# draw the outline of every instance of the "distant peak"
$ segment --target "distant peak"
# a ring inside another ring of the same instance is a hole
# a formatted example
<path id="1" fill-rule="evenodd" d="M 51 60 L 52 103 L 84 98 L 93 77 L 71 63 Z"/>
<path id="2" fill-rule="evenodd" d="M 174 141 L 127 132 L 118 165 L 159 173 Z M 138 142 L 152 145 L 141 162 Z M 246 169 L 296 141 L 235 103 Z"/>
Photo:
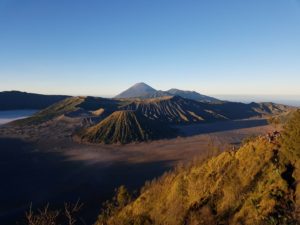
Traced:
<path id="1" fill-rule="evenodd" d="M 166 91 L 169 91 L 167 92 L 177 91 L 181 91 L 181 90 L 176 88 L 172 88 Z"/>
<path id="2" fill-rule="evenodd" d="M 149 85 L 143 82 L 138 82 L 140 83 L 137 83 L 130 87 L 129 89 L 136 88 L 143 89 L 147 89 L 156 90 Z"/>
<path id="3" fill-rule="evenodd" d="M 140 83 L 137 83 L 132 86 L 115 97 L 120 98 L 126 98 L 139 97 L 147 95 L 150 95 L 156 92 L 156 90 L 150 86 L 143 82 L 138 82 Z"/>
<path id="4" fill-rule="evenodd" d="M 143 82 L 139 82 L 135 84 L 134 83 L 133 87 L 140 86 L 144 86 L 151 87 L 149 85 Z"/>
<path id="5" fill-rule="evenodd" d="M 172 88 L 167 91 L 169 92 L 188 92 L 193 93 L 191 92 L 196 93 L 195 91 L 191 90 L 184 90 L 176 88 Z"/>

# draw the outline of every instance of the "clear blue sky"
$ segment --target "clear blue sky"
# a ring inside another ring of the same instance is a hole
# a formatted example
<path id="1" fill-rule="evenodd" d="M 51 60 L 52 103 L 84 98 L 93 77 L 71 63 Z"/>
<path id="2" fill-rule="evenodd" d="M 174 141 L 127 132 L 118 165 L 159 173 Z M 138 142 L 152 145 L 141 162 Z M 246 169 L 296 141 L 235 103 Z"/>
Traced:
<path id="1" fill-rule="evenodd" d="M 13 89 L 33 92 L 81 95 L 114 95 L 137 82 L 143 81 L 158 89 L 167 89 L 172 87 L 195 90 L 205 94 L 276 95 L 300 95 L 300 0 L 294 0 L 175 0 L 34 0 L 0 0 L 0 91 Z"/>

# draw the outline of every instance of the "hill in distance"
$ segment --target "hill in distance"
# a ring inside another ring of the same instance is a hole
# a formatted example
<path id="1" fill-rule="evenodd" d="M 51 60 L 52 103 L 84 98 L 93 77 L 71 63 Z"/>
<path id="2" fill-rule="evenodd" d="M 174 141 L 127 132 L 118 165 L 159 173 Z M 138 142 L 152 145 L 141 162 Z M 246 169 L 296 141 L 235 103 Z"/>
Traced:
<path id="1" fill-rule="evenodd" d="M 114 97 L 117 98 L 140 98 L 142 99 L 153 98 L 171 96 L 177 96 L 198 101 L 211 102 L 221 102 L 218 99 L 204 95 L 198 93 L 194 91 L 185 91 L 177 89 L 174 88 L 167 91 L 156 90 L 148 85 L 142 82 L 134 85 L 128 89 L 116 96 Z"/>
<path id="2" fill-rule="evenodd" d="M 115 96 L 115 98 L 135 98 L 147 96 L 151 96 L 151 95 L 155 94 L 156 90 L 148 85 L 142 82 L 141 83 L 137 83 L 131 87 L 119 94 L 120 95 Z"/>
<path id="3" fill-rule="evenodd" d="M 152 121 L 140 114 L 136 112 L 127 110 L 122 111 L 116 111 L 99 123 L 81 132 L 80 137 L 81 141 L 86 141 L 92 143 L 103 143 L 107 144 L 118 143 L 125 144 L 131 142 L 137 142 L 146 141 L 171 137 L 176 133 L 172 129 L 163 124 L 159 124 Z"/>
<path id="4" fill-rule="evenodd" d="M 172 124 L 181 124 L 198 123 L 211 122 L 223 120 L 245 119 L 245 118 L 265 116 L 275 114 L 279 114 L 289 110 L 291 107 L 270 103 L 253 103 L 249 104 L 229 102 L 212 103 L 195 101 L 177 96 L 169 96 L 160 98 L 136 100 L 121 107 L 122 109 L 138 111 L 149 119 Z"/>
<path id="5" fill-rule="evenodd" d="M 81 118 L 104 117 L 110 114 L 118 109 L 118 108 L 123 102 L 116 100 L 109 99 L 98 97 L 91 97 L 70 97 L 62 100 L 42 110 L 30 117 L 23 119 L 15 121 L 11 124 L 22 125 L 35 125 L 40 124 L 61 116 L 65 116 L 75 118 Z"/>
<path id="6" fill-rule="evenodd" d="M 43 109 L 53 104 L 69 97 L 71 96 L 59 95 L 46 95 L 29 93 L 25 92 L 15 91 L 3 91 L 5 92 L 0 92 L 0 110 L 10 110 L 31 109 Z"/>
<path id="7" fill-rule="evenodd" d="M 168 96 L 159 98 L 138 100 L 134 101 L 129 104 L 122 107 L 123 109 L 136 111 L 142 114 L 148 118 L 154 121 L 158 121 L 173 124 L 183 124 L 190 123 L 205 122 L 221 120 L 227 119 L 221 115 L 208 110 L 206 108 L 207 105 L 200 102 L 195 101 L 187 99 L 177 96 Z"/>
<path id="8" fill-rule="evenodd" d="M 197 92 L 193 91 L 186 91 L 173 88 L 173 89 L 168 90 L 167 93 L 169 93 L 173 95 L 174 96 L 178 96 L 189 99 L 199 101 L 213 102 L 217 102 L 221 101 L 217 99 L 209 96 L 203 95 Z"/>
<path id="9" fill-rule="evenodd" d="M 248 104 L 229 102 L 204 102 L 192 100 L 175 95 L 176 96 L 166 96 L 154 98 L 138 98 L 112 99 L 97 97 L 72 97 L 66 98 L 38 112 L 32 116 L 21 120 L 13 121 L 10 125 L 24 126 L 31 129 L 44 123 L 49 128 L 48 133 L 52 132 L 52 127 L 58 127 L 64 122 L 68 124 L 69 130 L 64 136 L 70 136 L 83 129 L 90 128 L 79 134 L 83 142 L 102 143 L 125 143 L 146 141 L 174 137 L 174 131 L 166 126 L 212 122 L 226 120 L 247 119 L 247 118 L 279 115 L 290 110 L 289 106 L 280 105 L 272 103 L 254 103 Z M 153 91 L 152 89 L 147 87 L 146 90 Z M 164 124 L 160 127 L 158 123 Z"/>
<path id="10" fill-rule="evenodd" d="M 241 224 L 250 225 L 256 224 L 265 225 L 271 224 L 294 225 L 299 224 L 300 220 L 299 210 L 300 206 L 300 187 L 298 183 L 300 176 L 300 110 L 290 119 L 281 135 L 275 133 L 270 136 L 262 136 L 248 141 L 237 151 L 226 151 L 210 159 L 194 162 L 187 166 L 165 174 L 160 178 L 148 183 L 141 191 L 140 195 L 133 200 L 128 197 L 128 193 L 124 188 L 118 189 L 116 207 L 111 210 L 105 207 L 96 224 L 115 225 L 135 224 L 202 225 L 220 224 L 237 225 Z"/>
<path id="11" fill-rule="evenodd" d="M 103 119 L 107 116 L 116 111 L 123 110 L 128 110 L 135 111 L 144 116 L 152 121 L 156 121 L 171 124 L 185 124 L 211 122 L 223 120 L 244 119 L 252 117 L 260 117 L 266 115 L 276 115 L 291 110 L 288 106 L 271 103 L 254 103 L 248 104 L 229 102 L 212 103 L 195 101 L 177 96 L 169 96 L 147 99 L 110 99 L 98 97 L 91 97 L 70 97 L 56 103 L 40 111 L 31 117 L 13 122 L 16 124 L 24 125 L 39 124 L 53 119 L 59 116 L 76 117 L 98 117 Z"/>

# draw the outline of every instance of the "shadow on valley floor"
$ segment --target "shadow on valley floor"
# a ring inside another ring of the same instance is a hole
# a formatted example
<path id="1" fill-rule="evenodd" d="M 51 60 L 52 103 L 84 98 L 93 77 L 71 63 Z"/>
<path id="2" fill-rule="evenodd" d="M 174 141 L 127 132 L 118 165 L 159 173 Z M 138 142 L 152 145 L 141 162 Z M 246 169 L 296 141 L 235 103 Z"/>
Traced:
<path id="1" fill-rule="evenodd" d="M 196 124 L 183 126 L 179 126 L 175 127 L 178 128 L 180 133 L 184 136 L 192 136 L 201 134 L 205 134 L 217 132 L 235 130 L 239 129 L 256 127 L 268 125 L 268 123 L 266 119 L 253 119 L 249 120 L 243 120 L 227 121 L 210 123 L 202 124 Z"/>
<path id="2" fill-rule="evenodd" d="M 172 165 L 172 161 L 161 161 L 138 163 L 129 163 L 122 161 L 107 161 L 92 163 L 70 160 L 65 156 L 59 153 L 51 153 L 39 152 L 33 144 L 28 143 L 15 139 L 0 139 L 0 173 L 1 177 L 0 196 L 0 224 L 15 224 L 16 221 L 22 221 L 24 214 L 32 201 L 34 208 L 44 206 L 48 201 L 52 207 L 62 207 L 64 201 L 74 202 L 80 198 L 85 204 L 83 212 L 83 217 L 91 219 L 86 221 L 88 225 L 95 221 L 103 201 L 111 198 L 115 188 L 123 184 L 127 186 L 130 190 L 135 190 L 141 187 L 145 181 L 161 175 L 165 171 L 170 169 Z"/>

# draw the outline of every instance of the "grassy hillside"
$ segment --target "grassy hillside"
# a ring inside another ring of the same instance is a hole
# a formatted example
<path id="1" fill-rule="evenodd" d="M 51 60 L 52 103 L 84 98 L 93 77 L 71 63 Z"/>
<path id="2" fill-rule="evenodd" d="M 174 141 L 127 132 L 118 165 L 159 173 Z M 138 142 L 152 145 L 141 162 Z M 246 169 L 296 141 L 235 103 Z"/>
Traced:
<path id="1" fill-rule="evenodd" d="M 162 124 L 158 124 L 137 113 L 133 111 L 128 111 L 117 111 L 113 113 L 105 119 L 99 123 L 83 131 L 80 135 L 80 140 L 95 143 L 124 143 L 145 141 L 168 137 L 172 137 L 174 135 L 174 131 L 166 126 Z"/>
<path id="2" fill-rule="evenodd" d="M 286 125 L 281 137 L 277 135 L 271 136 L 262 136 L 247 143 L 238 150 L 225 152 L 205 162 L 195 163 L 187 167 L 167 174 L 143 188 L 140 195 L 133 201 L 122 196 L 115 199 L 116 203 L 102 211 L 96 224 L 105 224 L 114 225 L 131 224 L 135 225 L 150 224 L 183 225 L 211 224 L 299 224 L 300 188 L 296 183 L 300 178 L 300 111 L 297 111 Z"/>

